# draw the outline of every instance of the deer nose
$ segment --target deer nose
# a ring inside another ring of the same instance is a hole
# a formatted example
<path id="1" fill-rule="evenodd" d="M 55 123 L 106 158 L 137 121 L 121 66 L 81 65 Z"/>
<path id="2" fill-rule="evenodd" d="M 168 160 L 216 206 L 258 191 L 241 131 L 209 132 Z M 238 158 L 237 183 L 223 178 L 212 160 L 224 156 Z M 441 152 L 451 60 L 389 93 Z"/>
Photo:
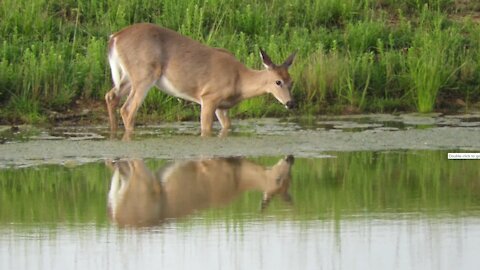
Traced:
<path id="1" fill-rule="evenodd" d="M 287 109 L 293 109 L 297 108 L 297 105 L 295 101 L 293 100 L 289 100 L 291 101 L 286 102 L 285 107 L 286 105 Z"/>
<path id="2" fill-rule="evenodd" d="M 285 159 L 286 162 L 290 164 L 293 164 L 295 159 L 293 155 L 288 155 Z"/>

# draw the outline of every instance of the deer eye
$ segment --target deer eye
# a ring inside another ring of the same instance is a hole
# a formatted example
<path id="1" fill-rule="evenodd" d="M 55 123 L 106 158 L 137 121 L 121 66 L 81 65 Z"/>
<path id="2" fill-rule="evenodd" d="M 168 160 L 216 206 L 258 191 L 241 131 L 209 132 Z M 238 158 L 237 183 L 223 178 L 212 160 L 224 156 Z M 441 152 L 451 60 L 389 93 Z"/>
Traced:
<path id="1" fill-rule="evenodd" d="M 282 85 L 282 82 L 279 80 L 278 80 L 274 83 L 277 83 L 275 84 L 279 86 Z"/>

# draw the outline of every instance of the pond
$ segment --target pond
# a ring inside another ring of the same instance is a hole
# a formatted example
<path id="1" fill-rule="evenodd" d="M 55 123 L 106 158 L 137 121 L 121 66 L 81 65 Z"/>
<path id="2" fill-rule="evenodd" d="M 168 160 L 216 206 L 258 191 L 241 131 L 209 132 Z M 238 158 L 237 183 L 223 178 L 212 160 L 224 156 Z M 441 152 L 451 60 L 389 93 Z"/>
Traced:
<path id="1" fill-rule="evenodd" d="M 173 159 L 126 157 L 118 159 L 105 158 L 87 163 L 41 164 L 14 167 L 4 166 L 0 171 L 0 269 L 148 269 L 153 268 L 176 269 L 477 269 L 480 246 L 480 168 L 478 160 L 447 160 L 447 150 L 384 150 L 379 151 L 328 151 L 317 157 L 283 155 L 244 157 L 217 156 Z"/>

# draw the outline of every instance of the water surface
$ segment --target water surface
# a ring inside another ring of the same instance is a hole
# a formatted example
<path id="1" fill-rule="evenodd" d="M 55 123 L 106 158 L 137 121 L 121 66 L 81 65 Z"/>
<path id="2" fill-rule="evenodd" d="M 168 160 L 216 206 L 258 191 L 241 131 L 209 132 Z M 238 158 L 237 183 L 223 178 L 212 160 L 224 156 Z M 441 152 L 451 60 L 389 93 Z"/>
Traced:
<path id="1" fill-rule="evenodd" d="M 480 168 L 478 161 L 447 160 L 447 151 L 394 151 L 368 152 L 326 152 L 323 158 L 294 158 L 283 156 L 249 158 L 221 157 L 187 160 L 135 159 L 109 160 L 84 164 L 46 165 L 0 170 L 0 269 L 143 269 L 159 268 L 174 269 L 477 269 L 480 246 Z"/>

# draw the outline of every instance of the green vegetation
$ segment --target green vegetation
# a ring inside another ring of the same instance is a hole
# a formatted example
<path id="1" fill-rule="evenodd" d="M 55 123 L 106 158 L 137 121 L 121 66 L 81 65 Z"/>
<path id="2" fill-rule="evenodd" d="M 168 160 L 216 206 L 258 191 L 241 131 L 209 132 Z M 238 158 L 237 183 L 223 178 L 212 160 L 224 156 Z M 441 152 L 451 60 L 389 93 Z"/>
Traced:
<path id="1" fill-rule="evenodd" d="M 249 218 L 268 218 L 301 220 L 334 219 L 343 219 L 368 214 L 374 215 L 407 214 L 418 214 L 439 217 L 446 215 L 460 215 L 474 211 L 478 214 L 480 203 L 480 173 L 477 160 L 454 162 L 447 159 L 445 151 L 402 151 L 398 152 L 369 152 L 335 153 L 336 158 L 314 159 L 305 159 L 297 158 L 292 168 L 292 181 L 289 189 L 293 199 L 293 207 L 287 204 L 279 198 L 274 198 L 269 206 L 265 216 L 260 211 L 261 193 L 252 191 L 244 194 L 223 208 L 203 209 L 197 214 L 205 223 L 223 221 L 229 224 L 239 224 Z M 95 224 L 102 226 L 108 223 L 107 197 L 112 174 L 103 163 L 92 163 L 74 167 L 67 167 L 60 165 L 51 165 L 27 168 L 0 170 L 0 225 L 15 223 L 27 225 L 84 224 Z M 154 172 L 164 168 L 166 160 L 147 160 L 146 165 Z M 273 165 L 278 161 L 278 157 L 252 159 L 256 163 L 266 166 Z M 185 218 L 186 225 L 200 220 Z"/>
<path id="2" fill-rule="evenodd" d="M 294 50 L 298 50 L 298 56 L 291 70 L 295 81 L 294 94 L 300 105 L 300 114 L 350 111 L 379 112 L 404 110 L 425 112 L 442 109 L 456 99 L 462 99 L 468 106 L 480 100 L 480 4 L 473 0 L 294 0 L 287 1 L 192 0 L 179 1 L 113 0 L 100 1 L 96 0 L 2 0 L 0 7 L 0 110 L 1 122 L 12 121 L 34 122 L 43 121 L 50 110 L 65 111 L 77 103 L 90 104 L 94 101 L 103 102 L 103 96 L 112 86 L 106 55 L 106 43 L 110 34 L 136 22 L 152 22 L 175 30 L 207 44 L 228 49 L 250 67 L 261 68 L 258 52 L 260 47 L 264 47 L 274 60 L 280 62 Z M 198 117 L 198 107 L 156 91 L 151 91 L 140 113 L 157 116 L 161 119 L 178 120 Z M 280 116 L 288 113 L 270 97 L 260 97 L 242 103 L 233 110 L 233 116 Z"/>
<path id="3" fill-rule="evenodd" d="M 0 170 L 0 203 L 0 216 L 3 221 L 14 220 L 26 223 L 73 222 L 77 223 L 90 222 L 95 219 L 98 223 L 106 223 L 108 219 L 106 198 L 109 186 L 110 173 L 102 163 L 93 163 L 74 168 L 58 165 L 51 165 L 41 166 L 37 168 L 9 169 Z"/>

